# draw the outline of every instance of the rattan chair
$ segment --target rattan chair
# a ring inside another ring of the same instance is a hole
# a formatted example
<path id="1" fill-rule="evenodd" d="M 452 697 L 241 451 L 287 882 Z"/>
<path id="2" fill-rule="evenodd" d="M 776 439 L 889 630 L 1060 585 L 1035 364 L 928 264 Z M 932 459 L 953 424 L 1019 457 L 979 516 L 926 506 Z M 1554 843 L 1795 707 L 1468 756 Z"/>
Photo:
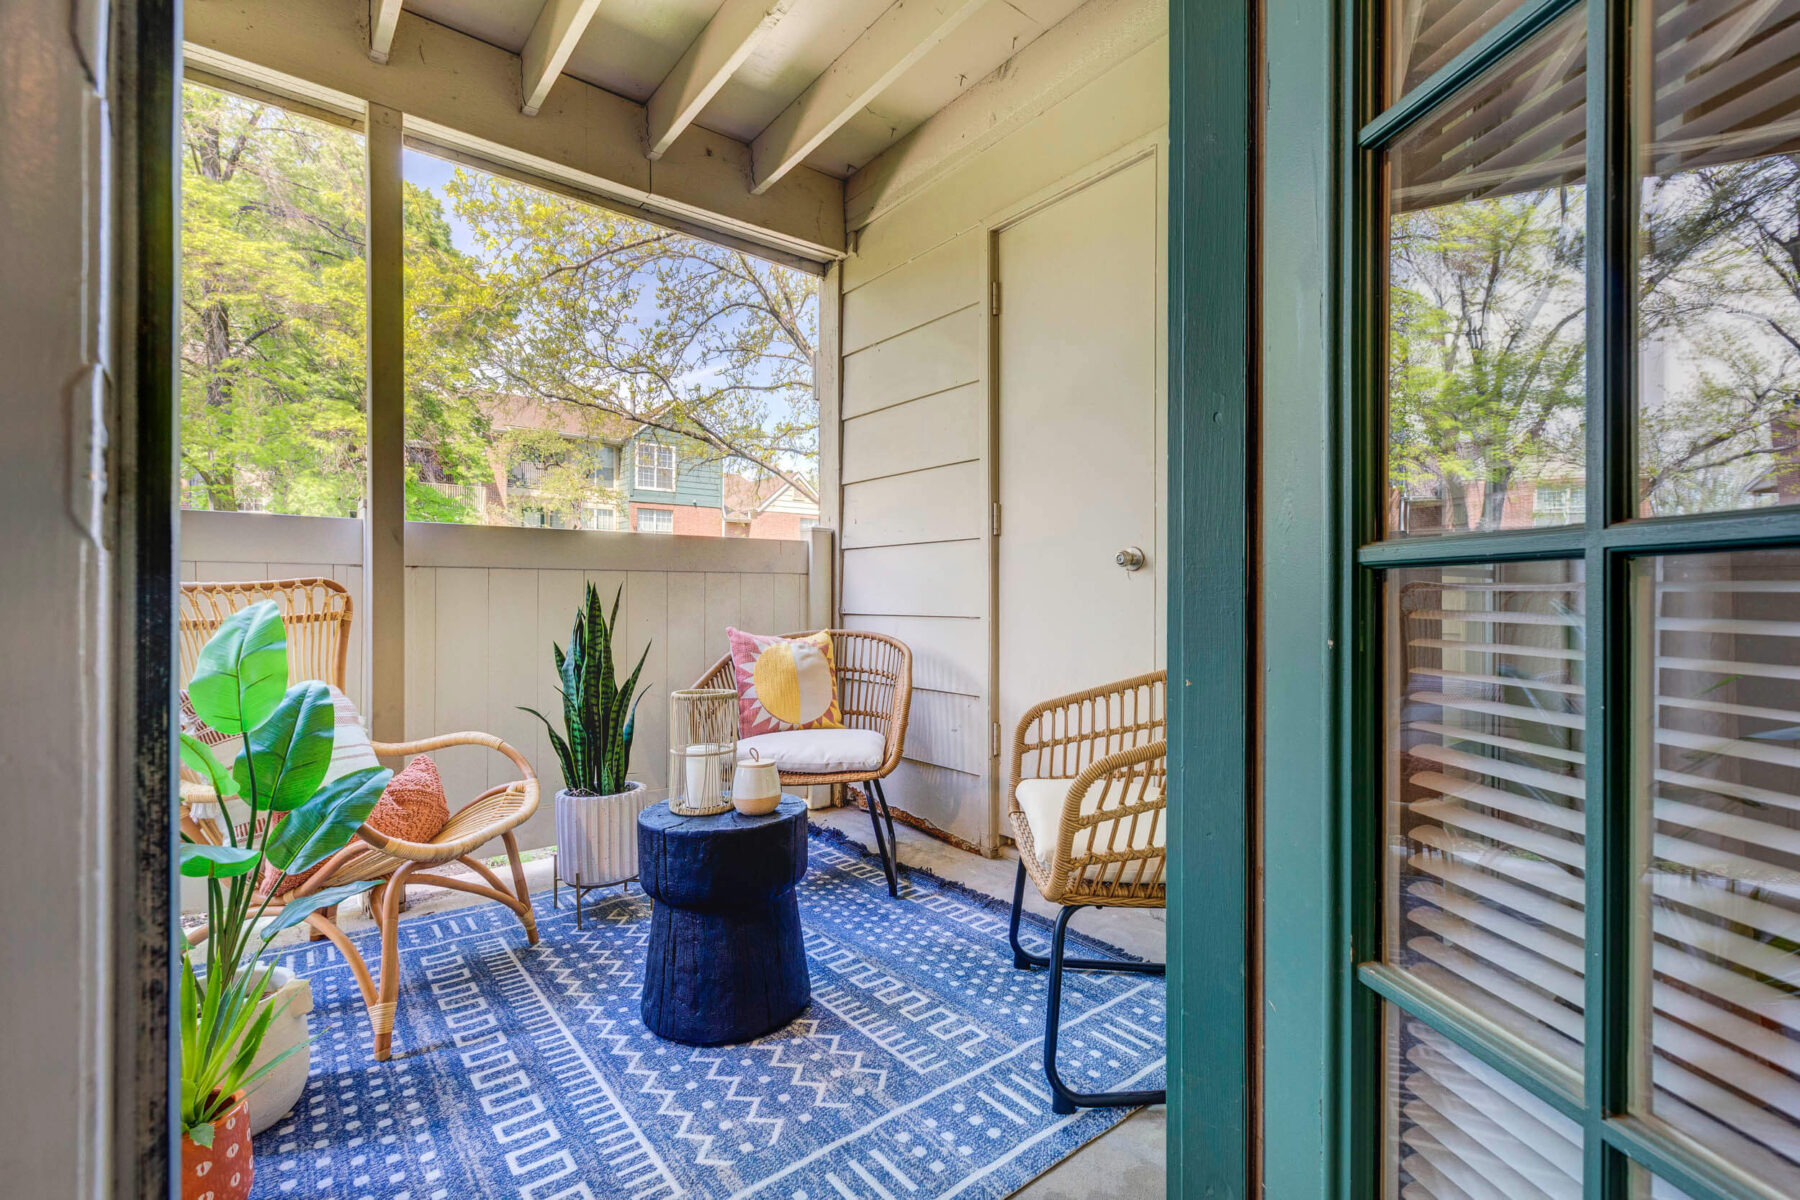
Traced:
<path id="1" fill-rule="evenodd" d="M 875 769 L 818 774 L 782 770 L 780 777 L 783 786 L 867 785 L 867 804 L 891 897 L 897 895 L 897 848 L 892 817 L 881 781 L 898 766 L 903 752 L 912 689 L 910 649 L 898 639 L 867 631 L 834 629 L 782 635 L 791 638 L 827 632 L 832 640 L 839 703 L 845 727 L 880 732 L 886 741 L 883 760 Z M 735 689 L 733 660 L 728 652 L 694 686 L 709 689 Z"/>
<path id="2" fill-rule="evenodd" d="M 480 732 L 459 732 L 403 743 L 372 742 L 375 755 L 388 760 L 460 746 L 482 747 L 502 754 L 518 769 L 521 779 L 488 790 L 457 811 L 431 841 L 420 843 L 391 838 L 365 824 L 351 842 L 306 879 L 296 891 L 270 901 L 269 912 L 276 912 L 290 900 L 349 883 L 378 880 L 370 905 L 380 928 L 382 951 L 379 980 L 373 979 L 359 951 L 336 923 L 336 906 L 321 909 L 305 918 L 314 939 L 328 939 L 346 956 L 372 1021 L 376 1059 L 388 1059 L 399 984 L 398 919 L 407 884 L 439 886 L 498 901 L 516 913 L 532 945 L 539 937 L 514 833 L 538 808 L 540 791 L 535 771 L 521 753 L 500 739 Z M 290 679 L 316 678 L 341 689 L 351 614 L 350 598 L 340 584 L 322 578 L 265 582 L 182 585 L 180 628 L 183 685 L 191 675 L 199 650 L 230 612 L 267 598 L 281 603 L 289 640 Z M 213 795 L 208 790 L 183 780 L 182 831 L 196 841 L 219 843 L 223 832 L 190 816 L 189 806 Z M 511 864 L 511 890 L 474 852 L 498 837 Z M 429 873 L 431 867 L 458 861 L 481 880 Z M 201 942 L 208 933 L 203 925 L 188 934 L 189 943 Z"/>
<path id="3" fill-rule="evenodd" d="M 282 612 L 291 680 L 317 680 L 344 691 L 353 604 L 346 587 L 334 580 L 316 577 L 266 581 L 183 583 L 180 589 L 178 629 L 181 686 L 185 689 L 194 672 L 200 652 L 226 618 L 253 603 L 268 600 L 276 602 Z M 212 824 L 210 815 L 194 819 L 193 809 L 209 814 L 218 810 L 217 799 L 206 780 L 184 765 L 180 767 L 181 831 L 197 841 L 217 842 L 224 831 L 201 828 Z"/>
<path id="4" fill-rule="evenodd" d="M 1016 969 L 1049 968 L 1044 1063 L 1055 1112 L 1068 1115 L 1078 1107 L 1128 1107 L 1165 1102 L 1165 1090 L 1076 1093 L 1063 1084 L 1056 1063 L 1063 970 L 1088 970 L 1164 974 L 1164 964 L 1110 959 L 1069 958 L 1064 953 L 1067 928 L 1073 915 L 1083 907 L 1163 908 L 1165 904 L 1166 830 L 1166 672 L 1159 671 L 1040 703 L 1025 714 L 1016 730 L 1007 798 L 1008 819 L 1020 853 L 1009 932 Z M 1059 905 L 1047 957 L 1026 951 L 1018 939 L 1027 876 L 1048 903 Z"/>

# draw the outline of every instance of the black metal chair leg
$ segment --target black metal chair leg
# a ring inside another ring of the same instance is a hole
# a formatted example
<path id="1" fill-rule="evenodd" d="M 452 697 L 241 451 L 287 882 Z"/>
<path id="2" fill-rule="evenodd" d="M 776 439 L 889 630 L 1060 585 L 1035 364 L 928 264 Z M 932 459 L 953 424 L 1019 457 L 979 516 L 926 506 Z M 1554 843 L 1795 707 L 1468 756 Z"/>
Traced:
<path id="1" fill-rule="evenodd" d="M 897 898 L 897 874 L 895 864 L 897 857 L 897 844 L 891 851 L 887 842 L 884 838 L 877 789 L 872 780 L 866 796 L 874 834 L 891 897 Z"/>
<path id="2" fill-rule="evenodd" d="M 1019 939 L 1024 891 L 1027 874 L 1022 859 L 1016 874 L 1014 895 L 1010 917 L 1009 940 L 1014 956 L 1014 968 L 1023 970 L 1048 966 L 1050 961 L 1047 956 L 1034 954 L 1023 947 Z M 1166 974 L 1166 964 L 1125 960 L 1073 958 L 1066 958 L 1063 962 L 1064 969 L 1104 971 L 1158 975 Z"/>
<path id="3" fill-rule="evenodd" d="M 1079 1107 L 1133 1107 L 1166 1103 L 1166 1089 L 1097 1093 L 1078 1093 L 1068 1088 L 1061 1079 L 1056 1064 L 1059 1028 L 1062 973 L 1065 968 L 1073 966 L 1073 960 L 1065 960 L 1063 951 L 1068 923 L 1081 905 L 1061 908 L 1053 928 L 1049 962 L 1049 986 L 1044 1044 L 1044 1067 L 1047 1081 L 1053 1094 L 1052 1111 L 1060 1115 L 1070 1115 Z"/>
<path id="4" fill-rule="evenodd" d="M 879 799 L 887 828 L 888 842 L 894 853 L 895 861 L 897 866 L 897 852 L 898 842 L 891 810 L 885 795 L 885 788 L 879 779 L 870 781 L 875 794 Z"/>

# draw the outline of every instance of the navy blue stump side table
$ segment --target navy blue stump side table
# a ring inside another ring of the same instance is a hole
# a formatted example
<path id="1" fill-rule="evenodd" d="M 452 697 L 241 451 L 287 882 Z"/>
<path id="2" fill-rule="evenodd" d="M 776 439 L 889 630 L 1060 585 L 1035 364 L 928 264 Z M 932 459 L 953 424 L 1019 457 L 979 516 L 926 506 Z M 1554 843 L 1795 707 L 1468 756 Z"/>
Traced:
<path id="1" fill-rule="evenodd" d="M 659 803 L 639 814 L 639 879 L 642 890 L 654 901 L 641 1006 L 644 1025 L 661 1038 L 705 1046 L 745 1042 L 784 1026 L 810 1003 L 810 985 L 795 889 L 808 863 L 806 806 L 800 799 L 785 795 L 775 814 L 749 818 L 734 811 L 707 817 L 680 817 Z"/>

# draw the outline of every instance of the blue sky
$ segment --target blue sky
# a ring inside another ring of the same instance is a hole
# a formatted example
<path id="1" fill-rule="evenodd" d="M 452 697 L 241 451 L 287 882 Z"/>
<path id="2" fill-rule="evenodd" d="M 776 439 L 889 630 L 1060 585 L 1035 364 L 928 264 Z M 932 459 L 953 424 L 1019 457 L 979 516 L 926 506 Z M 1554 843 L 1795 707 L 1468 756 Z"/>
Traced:
<path id="1" fill-rule="evenodd" d="M 457 164 L 408 148 L 404 150 L 403 173 L 405 180 L 437 194 L 443 203 L 444 216 L 451 229 L 453 245 L 463 252 L 473 254 L 476 247 L 469 226 L 455 215 L 444 196 L 443 189 L 457 168 Z"/>

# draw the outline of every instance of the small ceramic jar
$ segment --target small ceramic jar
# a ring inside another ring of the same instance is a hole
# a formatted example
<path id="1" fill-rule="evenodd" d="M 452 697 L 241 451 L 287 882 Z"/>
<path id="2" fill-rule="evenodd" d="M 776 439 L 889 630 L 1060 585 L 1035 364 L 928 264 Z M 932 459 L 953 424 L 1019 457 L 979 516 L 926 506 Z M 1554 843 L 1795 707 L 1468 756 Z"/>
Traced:
<path id="1" fill-rule="evenodd" d="M 773 762 L 761 761 L 758 753 L 753 747 L 749 757 L 738 760 L 733 778 L 732 803 L 738 813 L 748 816 L 767 815 L 777 810 L 781 800 L 781 785 L 778 765 Z"/>

